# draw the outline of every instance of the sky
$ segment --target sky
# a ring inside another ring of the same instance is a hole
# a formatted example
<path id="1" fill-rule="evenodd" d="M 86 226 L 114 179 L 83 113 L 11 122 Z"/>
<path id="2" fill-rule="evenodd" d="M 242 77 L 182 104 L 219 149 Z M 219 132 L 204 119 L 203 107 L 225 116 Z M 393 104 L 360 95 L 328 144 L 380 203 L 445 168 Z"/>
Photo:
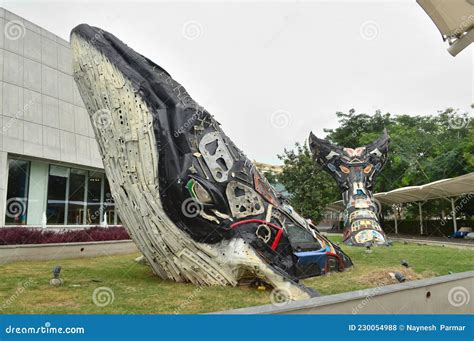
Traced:
<path id="1" fill-rule="evenodd" d="M 193 98 L 215 116 L 228 136 L 253 160 L 276 164 L 282 163 L 277 156 L 296 142 L 304 142 L 311 131 L 320 137 L 325 137 L 324 128 L 336 128 L 338 124 L 335 113 L 353 108 L 359 113 L 373 114 L 377 109 L 394 114 L 427 115 L 451 107 L 466 113 L 473 102 L 473 49 L 472 45 L 453 58 L 446 50 L 447 46 L 433 22 L 415 1 L 296 1 L 194 2 L 58 1 L 0 1 L 1 6 L 67 40 L 71 29 L 82 22 L 97 26 L 114 34 L 128 45 L 164 68 L 185 87 Z"/>

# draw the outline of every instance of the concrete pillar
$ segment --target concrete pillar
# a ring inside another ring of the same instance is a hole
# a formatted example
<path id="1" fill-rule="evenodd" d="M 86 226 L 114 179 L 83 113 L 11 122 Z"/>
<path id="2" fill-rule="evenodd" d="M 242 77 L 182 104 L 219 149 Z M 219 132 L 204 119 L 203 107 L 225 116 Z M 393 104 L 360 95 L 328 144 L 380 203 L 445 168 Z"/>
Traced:
<path id="1" fill-rule="evenodd" d="M 423 225 L 422 208 L 422 203 L 420 202 L 418 202 L 419 210 L 420 227 L 420 235 L 423 235 Z"/>
<path id="2" fill-rule="evenodd" d="M 395 212 L 394 217 L 395 230 L 395 234 L 398 234 L 398 227 L 397 216 L 397 212 Z"/>
<path id="3" fill-rule="evenodd" d="M 457 232 L 457 226 L 456 215 L 455 202 L 454 198 L 450 198 L 452 209 L 453 222 L 454 232 Z"/>
<path id="4" fill-rule="evenodd" d="M 0 150 L 0 227 L 5 226 L 5 216 L 6 200 L 7 192 L 8 174 L 8 170 L 7 153 Z M 0 134 L 0 139 L 2 136 Z"/>

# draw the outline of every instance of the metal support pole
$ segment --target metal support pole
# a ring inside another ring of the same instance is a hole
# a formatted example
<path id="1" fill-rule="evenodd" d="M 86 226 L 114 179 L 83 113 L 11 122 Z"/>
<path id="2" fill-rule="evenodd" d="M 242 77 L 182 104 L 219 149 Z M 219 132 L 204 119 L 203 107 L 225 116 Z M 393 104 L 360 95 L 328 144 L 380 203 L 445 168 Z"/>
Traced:
<path id="1" fill-rule="evenodd" d="M 452 209 L 453 222 L 454 232 L 457 232 L 457 222 L 456 217 L 455 202 L 454 198 L 450 198 Z"/>
<path id="2" fill-rule="evenodd" d="M 422 203 L 420 202 L 418 202 L 419 210 L 420 227 L 420 235 L 423 235 L 423 222 L 422 218 L 423 220 L 422 213 Z"/>
<path id="3" fill-rule="evenodd" d="M 396 211 L 394 217 L 395 229 L 395 233 L 398 234 L 398 228 L 397 217 L 397 213 Z"/>

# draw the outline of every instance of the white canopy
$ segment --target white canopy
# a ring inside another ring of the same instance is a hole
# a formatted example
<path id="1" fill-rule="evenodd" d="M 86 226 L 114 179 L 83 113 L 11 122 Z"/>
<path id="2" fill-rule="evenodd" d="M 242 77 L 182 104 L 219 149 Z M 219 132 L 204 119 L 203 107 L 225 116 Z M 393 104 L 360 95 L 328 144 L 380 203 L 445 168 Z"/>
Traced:
<path id="1" fill-rule="evenodd" d="M 448 50 L 454 57 L 474 41 L 474 0 L 417 0 L 418 3 L 429 16 L 437 27 L 445 40 L 449 38 L 450 46 Z"/>

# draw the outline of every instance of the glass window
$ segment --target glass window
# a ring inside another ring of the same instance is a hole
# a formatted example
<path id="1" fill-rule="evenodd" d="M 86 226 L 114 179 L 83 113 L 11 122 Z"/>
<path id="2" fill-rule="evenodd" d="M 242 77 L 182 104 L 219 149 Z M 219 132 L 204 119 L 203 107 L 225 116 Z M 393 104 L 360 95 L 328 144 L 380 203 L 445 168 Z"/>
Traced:
<path id="1" fill-rule="evenodd" d="M 47 192 L 45 197 L 37 193 L 32 202 L 37 206 L 32 206 L 37 215 L 42 216 L 42 212 L 46 211 L 47 225 L 98 225 L 103 221 L 105 212 L 108 226 L 121 223 L 116 210 L 109 184 L 103 172 L 89 171 L 53 165 L 48 165 L 41 174 L 43 187 L 47 185 Z M 22 160 L 9 159 L 8 168 L 7 200 L 6 205 L 6 225 L 27 225 L 28 202 L 31 162 Z M 40 179 L 36 178 L 30 182 L 36 186 Z M 38 194 L 42 199 L 38 200 Z M 36 217 L 34 211 L 32 217 Z"/>
<path id="2" fill-rule="evenodd" d="M 104 185 L 104 210 L 107 216 L 107 223 L 108 225 L 112 225 L 116 224 L 116 217 L 115 204 L 114 199 L 111 192 L 109 182 L 105 178 Z"/>
<path id="3" fill-rule="evenodd" d="M 66 197 L 69 173 L 69 169 L 64 167 L 55 166 L 51 165 L 50 168 L 48 183 L 47 206 L 46 215 L 47 213 L 47 223 L 53 225 L 61 225 L 65 224 L 66 210 Z"/>
<path id="4" fill-rule="evenodd" d="M 102 198 L 102 191 L 103 173 L 95 172 L 89 172 L 88 184 L 87 193 L 87 213 L 86 224 L 93 225 L 97 225 L 101 222 L 103 217 Z"/>
<path id="5" fill-rule="evenodd" d="M 322 247 L 320 243 L 314 238 L 310 232 L 306 230 L 301 227 L 296 225 L 291 222 L 288 222 L 285 227 L 286 227 L 287 234 L 291 245 L 294 251 L 298 252 L 318 250 Z"/>
<path id="6" fill-rule="evenodd" d="M 119 213 L 118 215 L 118 210 L 116 213 L 117 220 L 116 218 L 116 225 L 122 225 L 122 221 L 121 221 Z"/>
<path id="7" fill-rule="evenodd" d="M 26 224 L 27 218 L 27 206 L 28 188 L 29 168 L 30 162 L 21 160 L 9 160 L 6 209 L 5 223 L 9 225 L 21 225 Z"/>
<path id="8" fill-rule="evenodd" d="M 83 171 L 74 169 L 71 169 L 69 179 L 69 185 L 68 206 L 67 223 L 71 225 L 80 225 L 84 224 L 84 220 L 85 206 L 86 202 L 85 197 L 86 179 L 87 171 Z"/>

